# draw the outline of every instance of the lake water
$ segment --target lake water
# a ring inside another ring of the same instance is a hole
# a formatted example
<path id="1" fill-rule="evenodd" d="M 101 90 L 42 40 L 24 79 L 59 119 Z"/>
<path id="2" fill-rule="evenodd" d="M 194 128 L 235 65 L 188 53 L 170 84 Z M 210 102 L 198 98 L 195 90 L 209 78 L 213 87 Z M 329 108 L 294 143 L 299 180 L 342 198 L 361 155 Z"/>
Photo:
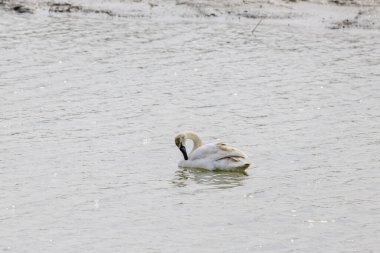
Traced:
<path id="1" fill-rule="evenodd" d="M 212 18 L 120 18 L 103 15 L 20 15 L 0 10 L 0 251 L 19 252 L 289 252 L 377 252 L 380 247 L 380 156 L 380 31 L 360 29 L 331 30 L 319 25 L 309 25 L 278 20 L 266 20 L 251 34 L 257 20 Z M 174 136 L 185 129 L 197 132 L 204 142 L 224 141 L 245 151 L 253 164 L 245 174 L 196 171 L 180 169 L 176 166 L 182 156 L 174 143 Z"/>

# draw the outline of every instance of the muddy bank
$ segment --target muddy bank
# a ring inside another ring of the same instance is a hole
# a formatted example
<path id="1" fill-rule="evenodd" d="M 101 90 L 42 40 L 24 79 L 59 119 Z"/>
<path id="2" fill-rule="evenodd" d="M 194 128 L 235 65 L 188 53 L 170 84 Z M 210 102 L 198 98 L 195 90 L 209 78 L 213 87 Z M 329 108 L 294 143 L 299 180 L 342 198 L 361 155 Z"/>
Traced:
<path id="1" fill-rule="evenodd" d="M 308 19 L 332 29 L 362 28 L 365 29 L 380 29 L 380 4 L 373 0 L 312 0 L 308 1 L 298 0 L 247 0 L 239 1 L 235 0 L 229 1 L 204 1 L 200 0 L 196 1 L 185 0 L 165 1 L 137 0 L 127 0 L 122 2 L 113 0 L 103 1 L 76 0 L 74 1 L 53 1 L 39 0 L 35 1 L 15 0 L 0 0 L 0 8 L 20 14 L 47 13 L 52 14 L 56 13 L 99 14 L 109 16 L 113 16 L 131 18 L 136 18 L 170 16 L 188 18 L 216 18 L 221 17 L 232 19 L 284 19 L 293 20 L 298 19 L 303 20 Z"/>

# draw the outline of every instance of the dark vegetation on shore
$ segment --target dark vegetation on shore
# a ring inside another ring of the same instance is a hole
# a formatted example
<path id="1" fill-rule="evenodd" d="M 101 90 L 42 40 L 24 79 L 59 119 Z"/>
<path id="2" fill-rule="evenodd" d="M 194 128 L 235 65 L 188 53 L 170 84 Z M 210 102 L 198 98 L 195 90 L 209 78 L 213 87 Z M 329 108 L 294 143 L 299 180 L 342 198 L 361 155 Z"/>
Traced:
<path id="1" fill-rule="evenodd" d="M 195 1 L 187 0 L 173 0 L 174 5 L 187 8 L 196 17 L 212 18 L 220 16 L 226 16 L 238 18 L 255 19 L 261 20 L 266 19 L 289 19 L 300 16 L 300 14 L 291 10 L 291 6 L 298 3 L 309 2 L 305 0 L 277 0 L 277 2 L 269 2 L 253 0 L 243 0 L 243 2 L 231 1 L 218 1 L 212 2 L 199 0 Z M 40 8 L 46 10 L 50 13 L 71 13 L 102 14 L 107 16 L 130 17 L 137 17 L 135 18 L 149 17 L 149 10 L 163 6 L 170 1 L 155 2 L 140 0 L 132 0 L 123 2 L 126 6 L 139 4 L 142 7 L 140 12 L 123 14 L 119 13 L 114 10 L 84 6 L 83 5 L 66 2 L 43 0 L 36 1 L 14 0 L 0 0 L 0 8 L 18 14 L 33 14 Z M 327 0 L 333 6 L 348 6 L 358 8 L 356 15 L 338 20 L 331 20 L 326 26 L 331 29 L 358 28 L 371 29 L 380 27 L 378 20 L 371 19 L 379 12 L 380 4 L 375 4 L 373 0 Z M 323 18 L 323 24 L 326 20 Z M 273 9 L 278 10 L 273 12 Z"/>

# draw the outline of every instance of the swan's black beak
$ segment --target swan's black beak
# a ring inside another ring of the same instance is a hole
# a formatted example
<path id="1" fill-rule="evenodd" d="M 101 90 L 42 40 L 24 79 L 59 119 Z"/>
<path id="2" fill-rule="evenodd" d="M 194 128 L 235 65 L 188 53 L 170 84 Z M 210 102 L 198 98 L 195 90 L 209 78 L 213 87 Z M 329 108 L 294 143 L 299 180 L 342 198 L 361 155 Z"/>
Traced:
<path id="1" fill-rule="evenodd" d="M 185 160 L 188 160 L 188 158 L 185 146 L 181 145 L 179 148 L 183 155 Z"/>

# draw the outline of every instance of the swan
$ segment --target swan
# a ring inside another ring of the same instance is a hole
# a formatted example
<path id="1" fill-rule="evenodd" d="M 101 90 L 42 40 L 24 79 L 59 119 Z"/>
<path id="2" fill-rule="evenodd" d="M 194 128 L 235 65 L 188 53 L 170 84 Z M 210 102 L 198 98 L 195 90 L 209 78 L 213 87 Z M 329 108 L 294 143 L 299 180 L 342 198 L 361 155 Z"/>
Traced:
<path id="1" fill-rule="evenodd" d="M 248 156 L 241 151 L 235 148 L 231 147 L 227 144 L 222 142 L 218 143 L 211 143 L 203 145 L 201 140 L 198 135 L 193 132 L 184 132 L 179 134 L 175 138 L 175 144 L 180 150 L 184 157 L 184 160 L 181 160 L 178 165 L 179 167 L 188 168 L 200 168 L 210 170 L 239 171 L 243 171 L 248 168 L 251 164 L 246 160 Z M 192 140 L 193 144 L 193 148 L 189 155 L 188 155 L 186 151 L 185 144 L 187 139 Z"/>

